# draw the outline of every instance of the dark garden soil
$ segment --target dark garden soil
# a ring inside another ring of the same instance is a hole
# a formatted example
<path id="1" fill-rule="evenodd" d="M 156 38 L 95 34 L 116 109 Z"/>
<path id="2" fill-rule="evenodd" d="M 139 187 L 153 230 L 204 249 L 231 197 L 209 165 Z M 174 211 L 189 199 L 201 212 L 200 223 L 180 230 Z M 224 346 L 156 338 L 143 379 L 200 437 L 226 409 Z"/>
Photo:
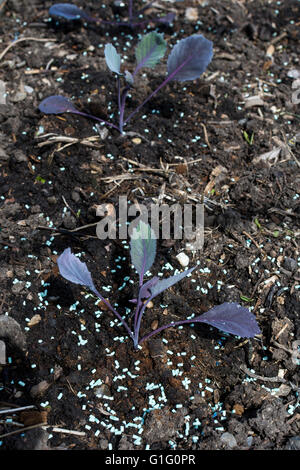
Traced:
<path id="1" fill-rule="evenodd" d="M 173 82 L 155 96 L 128 124 L 122 137 L 115 129 L 96 127 L 94 121 L 71 114 L 43 115 L 37 108 L 42 99 L 56 93 L 72 98 L 79 110 L 114 120 L 117 115 L 115 82 L 104 61 L 104 45 L 110 41 L 126 59 L 128 70 L 133 70 L 138 31 L 83 24 L 79 22 L 54 24 L 47 16 L 51 1 L 29 0 L 1 0 L 0 5 L 0 283 L 0 449 L 104 449 L 109 450 L 300 449 L 299 371 L 300 311 L 299 235 L 300 195 L 299 79 L 300 1 L 220 0 L 158 1 L 152 9 L 153 14 L 174 11 L 177 15 L 173 25 L 159 27 L 170 48 L 177 40 L 199 32 L 214 42 L 214 57 L 205 74 L 193 82 Z M 97 206 L 106 202 L 118 206 L 121 194 L 131 203 L 200 204 L 205 196 L 205 233 L 203 250 L 187 251 L 185 240 L 158 240 L 158 252 L 152 273 L 167 276 L 183 269 L 176 256 L 183 251 L 189 258 L 189 267 L 199 264 L 194 273 L 156 299 L 146 312 L 142 325 L 142 335 L 169 322 L 200 314 L 223 302 L 239 302 L 253 311 L 263 333 L 250 340 L 229 335 L 203 324 L 168 329 L 144 342 L 138 350 L 109 311 L 81 286 L 66 282 L 58 273 L 56 258 L 68 246 L 88 265 L 97 288 L 124 314 L 136 292 L 136 274 L 131 266 L 127 240 L 99 240 L 95 232 Z M 166 77 L 166 57 L 158 67 L 140 72 L 140 82 L 127 101 L 128 114 Z M 76 1 L 94 14 L 111 19 L 113 1 Z"/>

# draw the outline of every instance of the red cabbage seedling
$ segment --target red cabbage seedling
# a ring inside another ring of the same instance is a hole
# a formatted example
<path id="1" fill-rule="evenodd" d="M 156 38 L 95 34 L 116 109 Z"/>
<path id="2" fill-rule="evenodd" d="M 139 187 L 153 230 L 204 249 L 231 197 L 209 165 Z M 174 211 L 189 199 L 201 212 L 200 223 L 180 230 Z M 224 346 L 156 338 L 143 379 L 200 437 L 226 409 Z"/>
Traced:
<path id="1" fill-rule="evenodd" d="M 124 326 L 133 342 L 135 350 L 145 340 L 165 329 L 189 323 L 205 323 L 226 332 L 242 337 L 253 337 L 261 332 L 254 316 L 249 310 L 236 303 L 224 303 L 214 307 L 202 315 L 184 320 L 176 321 L 160 327 L 140 338 L 140 328 L 143 315 L 148 304 L 165 290 L 174 285 L 193 272 L 194 267 L 168 278 L 160 279 L 156 276 L 144 283 L 144 277 L 146 273 L 153 265 L 156 254 L 156 238 L 154 232 L 148 224 L 141 221 L 132 231 L 130 246 L 131 261 L 139 276 L 138 298 L 133 300 L 136 305 L 131 327 L 128 323 L 98 291 L 94 285 L 91 275 L 85 263 L 81 262 L 76 256 L 72 254 L 70 248 L 65 249 L 56 261 L 61 275 L 66 279 L 77 284 L 83 285 L 92 291 L 108 308 Z"/>
<path id="2" fill-rule="evenodd" d="M 104 51 L 106 63 L 108 67 L 115 75 L 117 80 L 118 96 L 119 120 L 118 126 L 112 123 L 99 118 L 92 115 L 80 112 L 65 98 L 61 96 L 51 96 L 43 100 L 39 106 L 40 111 L 49 114 L 59 114 L 63 112 L 68 112 L 79 114 L 99 121 L 110 127 L 117 129 L 122 135 L 124 126 L 131 118 L 161 89 L 172 80 L 177 80 L 181 82 L 197 79 L 202 75 L 211 61 L 213 56 L 213 43 L 201 35 L 193 35 L 179 41 L 172 50 L 168 57 L 167 64 L 167 76 L 163 82 L 133 111 L 125 118 L 124 118 L 126 99 L 130 91 L 135 85 L 135 79 L 138 72 L 143 68 L 154 68 L 160 60 L 164 56 L 167 46 L 162 34 L 155 32 L 150 32 L 142 37 L 135 50 L 136 62 L 137 64 L 135 69 L 132 73 L 127 70 L 123 73 L 121 71 L 121 57 L 118 53 L 115 47 L 111 44 L 106 45 Z M 121 86 L 121 78 L 124 82 L 123 89 Z M 66 109 L 63 111 L 64 105 Z"/>
<path id="3" fill-rule="evenodd" d="M 135 11 L 133 9 L 133 0 L 128 0 L 128 22 L 114 21 L 106 21 L 89 15 L 87 12 L 73 4 L 67 3 L 60 3 L 52 5 L 49 10 L 49 15 L 52 17 L 60 17 L 65 19 L 69 21 L 80 20 L 80 19 L 89 22 L 111 25 L 112 26 L 128 26 L 132 28 L 137 27 L 144 27 L 150 23 L 163 23 L 168 24 L 172 22 L 175 18 L 175 14 L 169 13 L 162 17 L 153 18 L 151 17 L 147 20 L 139 21 L 135 21 L 155 2 L 152 1 L 139 10 Z"/>

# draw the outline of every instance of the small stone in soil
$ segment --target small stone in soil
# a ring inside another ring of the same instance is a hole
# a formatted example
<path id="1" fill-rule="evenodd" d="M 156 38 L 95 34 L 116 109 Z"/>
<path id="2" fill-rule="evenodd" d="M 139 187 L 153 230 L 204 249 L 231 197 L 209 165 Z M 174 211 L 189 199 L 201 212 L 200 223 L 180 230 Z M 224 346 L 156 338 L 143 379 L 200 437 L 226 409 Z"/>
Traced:
<path id="1" fill-rule="evenodd" d="M 27 160 L 28 160 L 26 156 L 22 150 L 17 150 L 14 154 L 15 159 L 18 163 L 27 162 Z"/>
<path id="2" fill-rule="evenodd" d="M 18 92 L 13 96 L 11 97 L 11 101 L 14 103 L 16 103 L 24 100 L 25 98 L 26 100 L 27 94 L 23 92 Z"/>
<path id="3" fill-rule="evenodd" d="M 76 220 L 73 216 L 69 215 L 67 215 L 64 219 L 63 224 L 65 228 L 71 230 L 75 228 L 76 226 Z"/>
<path id="4" fill-rule="evenodd" d="M 221 438 L 221 442 L 226 445 L 230 448 L 233 448 L 237 446 L 237 443 L 235 437 L 230 433 L 226 432 L 222 434 Z"/>
<path id="5" fill-rule="evenodd" d="M 193 7 L 187 7 L 185 11 L 185 18 L 190 21 L 197 21 L 198 19 L 198 9 Z"/>
<path id="6" fill-rule="evenodd" d="M 26 346 L 26 342 L 25 335 L 21 329 L 20 325 L 12 318 L 6 315 L 0 315 L 0 337 L 7 337 L 11 342 L 13 344 L 18 347 L 22 350 L 24 350 Z"/>
<path id="7" fill-rule="evenodd" d="M 287 270 L 293 272 L 297 269 L 297 261 L 292 258 L 288 257 L 287 256 L 284 260 L 283 267 Z"/>
<path id="8" fill-rule="evenodd" d="M 110 389 L 108 385 L 104 384 L 100 385 L 102 386 L 96 388 L 95 393 L 95 394 L 97 397 L 98 398 L 103 398 L 105 396 L 110 397 L 111 395 Z"/>
<path id="9" fill-rule="evenodd" d="M 9 155 L 6 153 L 4 149 L 0 147 L 0 159 L 1 161 L 5 161 L 9 159 Z"/>
<path id="10" fill-rule="evenodd" d="M 42 395 L 50 386 L 50 385 L 45 379 L 38 384 L 32 387 L 30 391 L 30 394 L 33 398 L 39 395 Z"/>
<path id="11" fill-rule="evenodd" d="M 189 257 L 183 252 L 181 253 L 179 253 L 176 257 L 178 261 L 182 267 L 187 267 L 189 263 Z"/>

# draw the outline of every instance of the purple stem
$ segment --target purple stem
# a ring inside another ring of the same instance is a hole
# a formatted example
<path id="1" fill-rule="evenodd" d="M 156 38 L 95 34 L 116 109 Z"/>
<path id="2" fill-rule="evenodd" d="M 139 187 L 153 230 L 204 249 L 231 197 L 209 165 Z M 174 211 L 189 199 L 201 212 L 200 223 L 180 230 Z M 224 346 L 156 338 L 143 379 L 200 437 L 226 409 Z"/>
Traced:
<path id="1" fill-rule="evenodd" d="M 136 333 L 136 328 L 138 320 L 140 309 L 141 311 L 142 305 L 141 292 L 141 288 L 143 285 L 144 277 L 144 273 L 146 262 L 146 257 L 145 240 L 143 240 L 144 249 L 143 258 L 143 262 L 141 272 L 139 276 L 139 292 L 138 296 L 136 312 L 135 311 L 134 326 L 134 330 Z"/>
<path id="2" fill-rule="evenodd" d="M 136 109 L 125 119 L 124 124 L 125 124 L 143 107 L 151 98 L 157 94 L 160 89 L 164 87 L 168 82 L 172 80 L 181 69 L 191 60 L 192 56 L 191 54 L 177 69 L 176 69 L 168 76 L 167 77 L 158 88 L 149 95 Z"/>
<path id="3" fill-rule="evenodd" d="M 138 342 L 138 344 L 140 344 L 144 341 L 148 339 L 152 336 L 164 330 L 165 329 L 176 326 L 180 326 L 180 325 L 189 323 L 193 323 L 196 321 L 195 318 L 191 320 L 185 320 L 174 322 L 171 323 L 163 326 L 149 333 L 143 337 Z"/>
<path id="4" fill-rule="evenodd" d="M 76 114 L 93 119 L 98 121 L 104 123 L 110 127 L 114 128 L 118 130 L 120 129 L 115 125 L 114 124 L 102 119 L 92 115 L 76 110 L 74 111 L 69 111 L 67 112 Z"/>
<path id="5" fill-rule="evenodd" d="M 148 304 L 154 297 L 155 296 L 152 296 L 148 298 L 142 306 L 139 312 L 139 316 L 138 317 L 137 322 L 134 329 L 134 346 L 136 350 L 138 346 L 138 344 L 142 341 L 139 341 L 139 334 L 142 317 L 146 308 Z M 142 340 L 144 339 L 143 337 Z"/>
<path id="6" fill-rule="evenodd" d="M 133 9 L 132 0 L 129 0 L 128 5 L 128 12 L 129 22 L 131 26 L 132 21 L 132 17 Z"/>
<path id="7" fill-rule="evenodd" d="M 120 84 L 120 77 L 118 74 L 117 78 L 118 92 L 118 102 L 119 112 L 121 108 L 121 93 L 120 89 L 121 91 Z"/>
<path id="8" fill-rule="evenodd" d="M 141 294 L 139 294 L 137 302 L 137 305 L 134 318 L 134 343 L 135 341 L 137 345 L 138 343 L 138 335 L 137 326 L 139 315 L 140 312 L 143 305 L 142 302 L 140 295 Z"/>
<path id="9" fill-rule="evenodd" d="M 125 104 L 128 93 L 130 89 L 130 86 L 127 85 L 123 90 L 121 99 L 119 102 L 119 110 L 120 114 L 119 121 L 119 130 L 121 134 L 123 134 L 124 116 L 125 108 Z"/>
<path id="10" fill-rule="evenodd" d="M 124 119 L 125 107 L 126 99 L 128 95 L 129 89 L 130 91 L 130 86 L 127 85 L 124 89 L 122 95 L 122 99 L 120 99 L 120 79 L 118 75 L 118 103 L 120 116 L 119 121 L 119 130 L 122 135 L 123 133 Z M 149 53 L 137 66 L 132 75 L 134 78 L 137 73 L 143 66 L 146 61 L 147 61 L 153 50 L 156 46 L 154 46 Z"/>
<path id="11" fill-rule="evenodd" d="M 191 320 L 184 320 L 177 322 L 173 322 L 165 326 L 163 326 L 146 335 L 140 340 L 139 339 L 139 334 L 141 322 L 143 315 L 148 303 L 153 300 L 153 298 L 157 295 L 151 295 L 145 302 L 140 310 L 138 319 L 134 329 L 134 346 L 137 350 L 137 346 L 146 339 L 147 339 L 153 335 L 167 328 L 187 323 L 192 323 L 196 321 L 196 317 Z"/>

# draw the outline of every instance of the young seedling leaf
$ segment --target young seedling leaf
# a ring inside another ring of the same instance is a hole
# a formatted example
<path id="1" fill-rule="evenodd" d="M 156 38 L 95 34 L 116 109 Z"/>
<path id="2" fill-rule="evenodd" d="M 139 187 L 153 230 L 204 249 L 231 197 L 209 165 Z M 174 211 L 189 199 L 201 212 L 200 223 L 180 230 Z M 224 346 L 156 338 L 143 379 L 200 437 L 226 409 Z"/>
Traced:
<path id="1" fill-rule="evenodd" d="M 127 70 L 126 69 L 124 73 L 125 81 L 126 81 L 128 85 L 133 86 L 134 82 L 134 78 L 132 74 Z"/>
<path id="2" fill-rule="evenodd" d="M 193 267 L 180 273 L 165 279 L 160 280 L 154 285 L 150 287 L 151 295 L 152 299 L 158 295 L 184 278 L 193 271 L 196 267 Z"/>
<path id="3" fill-rule="evenodd" d="M 145 299 L 151 297 L 152 293 L 151 292 L 151 288 L 156 285 L 159 280 L 160 279 L 156 276 L 154 277 L 145 283 L 143 285 L 140 290 L 140 297 L 141 299 Z"/>
<path id="4" fill-rule="evenodd" d="M 95 287 L 93 283 L 91 275 L 85 263 L 82 262 L 72 253 L 70 248 L 66 248 L 62 254 L 58 257 L 57 262 L 60 273 L 64 278 L 76 284 L 80 284 L 85 286 L 92 290 L 92 291 L 97 292 Z"/>
<path id="5" fill-rule="evenodd" d="M 154 261 L 156 253 L 156 237 L 154 232 L 150 226 L 142 221 L 140 221 L 138 225 L 133 229 L 131 237 L 130 248 L 131 257 L 132 263 L 140 276 L 143 276 L 151 267 Z"/>
<path id="6" fill-rule="evenodd" d="M 137 62 L 137 70 L 143 67 L 147 67 L 151 68 L 155 66 L 164 55 L 167 47 L 165 40 L 163 38 L 163 34 L 160 34 L 153 31 L 149 33 L 142 37 L 141 41 L 137 45 L 135 53 Z"/>
<path id="7" fill-rule="evenodd" d="M 66 97 L 59 95 L 54 95 L 44 99 L 40 104 L 38 109 L 45 114 L 54 114 L 71 113 L 93 119 L 105 124 L 110 127 L 112 127 L 118 130 L 120 129 L 117 126 L 109 122 L 97 117 L 90 114 L 79 111 Z"/>
<path id="8" fill-rule="evenodd" d="M 94 285 L 91 275 L 85 263 L 81 262 L 76 256 L 71 253 L 71 249 L 67 247 L 62 254 L 58 257 L 57 262 L 60 273 L 64 278 L 76 284 L 82 285 L 88 288 L 96 294 L 116 316 L 126 329 L 133 340 L 133 335 L 127 323 L 121 316 L 101 294 L 97 290 Z"/>
<path id="9" fill-rule="evenodd" d="M 192 80 L 196 79 L 205 71 L 213 56 L 213 43 L 204 37 L 205 36 L 195 34 L 179 41 L 174 47 L 168 58 L 167 64 L 168 76 L 172 75 L 172 80 L 183 81 Z"/>
<path id="10" fill-rule="evenodd" d="M 120 75 L 120 72 L 121 58 L 116 49 L 113 45 L 109 43 L 110 44 L 106 44 L 104 51 L 106 63 L 110 70 L 115 73 L 119 75 Z"/>
<path id="11" fill-rule="evenodd" d="M 47 114 L 61 114 L 69 112 L 72 113 L 76 113 L 78 112 L 74 105 L 65 97 L 60 95 L 54 95 L 44 99 L 39 105 L 39 110 L 44 113 Z"/>
<path id="12" fill-rule="evenodd" d="M 253 337 L 261 332 L 254 315 L 246 308 L 237 303 L 230 303 L 226 302 L 214 307 L 207 312 L 193 319 L 193 322 L 199 322 L 206 323 L 228 333 L 242 337 Z"/>
<path id="13" fill-rule="evenodd" d="M 62 17 L 65 19 L 69 20 L 84 19 L 88 20 L 91 18 L 84 11 L 75 5 L 74 4 L 64 3 L 59 3 L 51 6 L 49 10 L 49 15 L 52 16 Z"/>

